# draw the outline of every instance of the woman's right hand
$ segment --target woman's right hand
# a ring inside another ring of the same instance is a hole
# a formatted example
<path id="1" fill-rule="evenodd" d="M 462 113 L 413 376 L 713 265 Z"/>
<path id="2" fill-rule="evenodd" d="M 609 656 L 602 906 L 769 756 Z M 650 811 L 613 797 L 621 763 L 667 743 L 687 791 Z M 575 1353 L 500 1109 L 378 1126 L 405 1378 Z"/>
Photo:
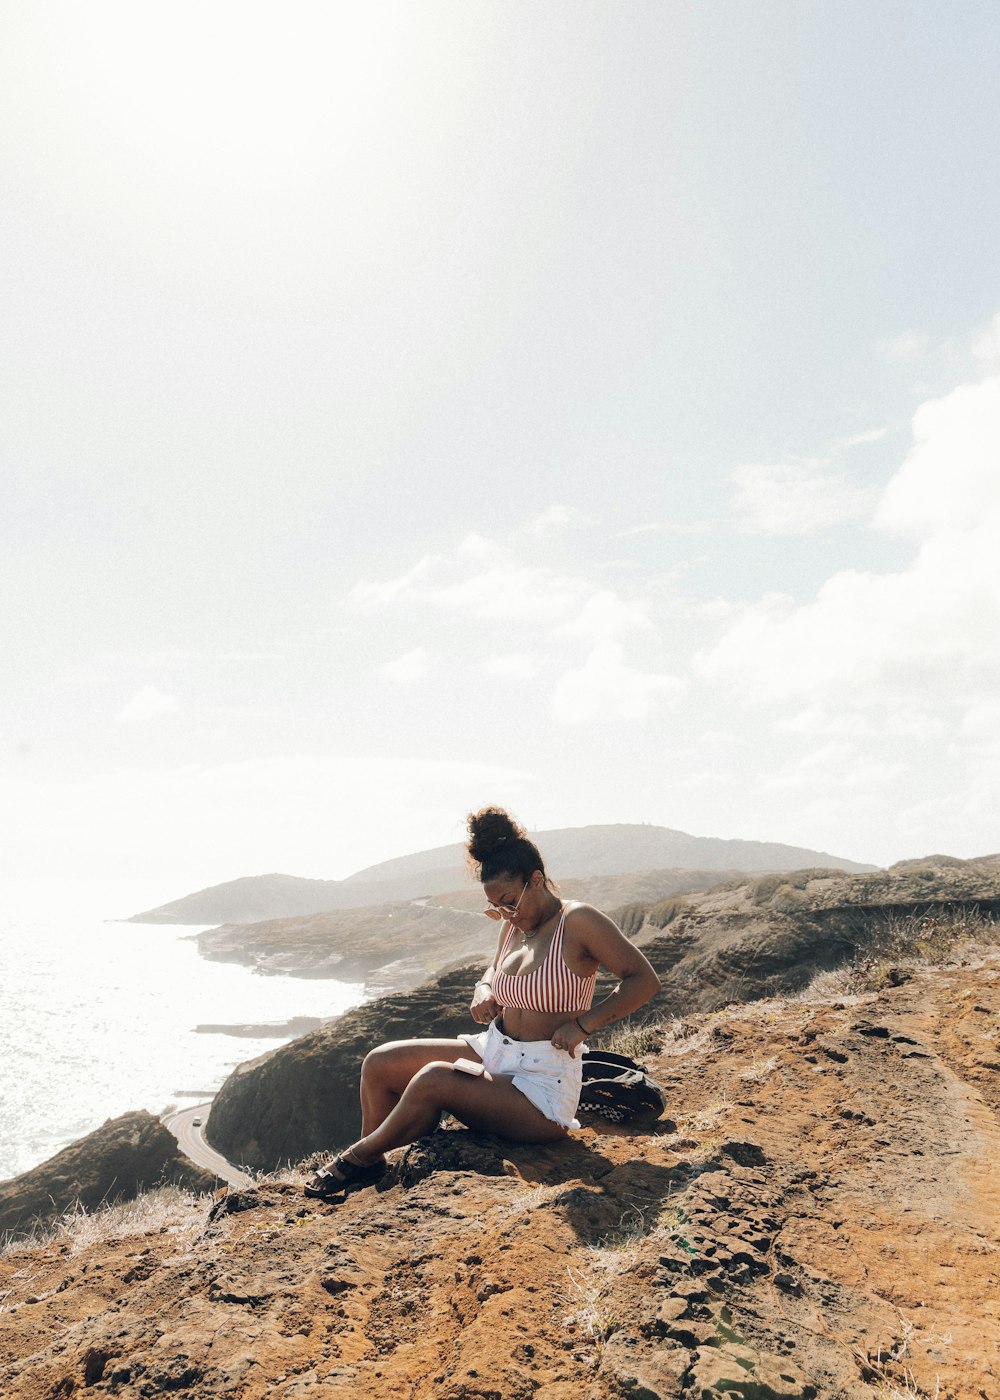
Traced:
<path id="1" fill-rule="evenodd" d="M 488 1025 L 500 1013 L 500 1008 L 494 999 L 492 989 L 485 984 L 478 984 L 474 992 L 471 1007 L 472 1018 L 479 1024 Z"/>

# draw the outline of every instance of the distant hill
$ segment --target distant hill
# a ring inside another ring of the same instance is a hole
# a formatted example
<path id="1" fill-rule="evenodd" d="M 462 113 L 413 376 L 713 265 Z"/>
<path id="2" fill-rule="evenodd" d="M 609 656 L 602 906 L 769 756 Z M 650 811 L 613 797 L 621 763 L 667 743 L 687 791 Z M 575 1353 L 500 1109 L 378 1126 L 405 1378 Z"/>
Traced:
<path id="1" fill-rule="evenodd" d="M 455 844 L 388 860 L 362 870 L 341 881 L 305 879 L 282 874 L 250 876 L 217 885 L 133 916 L 133 922 L 183 924 L 250 923 L 433 896 L 460 890 L 469 880 L 463 844 Z M 818 851 L 775 843 L 693 836 L 680 831 L 646 824 L 616 824 L 533 832 L 551 875 L 558 880 L 613 876 L 666 868 L 757 874 L 819 867 L 859 874 L 877 868 Z"/>

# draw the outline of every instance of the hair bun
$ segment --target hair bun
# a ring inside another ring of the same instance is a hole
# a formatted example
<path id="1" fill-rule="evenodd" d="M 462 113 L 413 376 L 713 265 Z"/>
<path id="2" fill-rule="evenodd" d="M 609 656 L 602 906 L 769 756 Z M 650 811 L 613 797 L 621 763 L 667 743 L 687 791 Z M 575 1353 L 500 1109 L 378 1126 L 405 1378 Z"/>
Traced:
<path id="1" fill-rule="evenodd" d="M 473 861 L 479 864 L 487 860 L 501 847 L 508 843 L 524 838 L 526 834 L 523 828 L 511 818 L 505 810 L 493 806 L 468 815 L 468 852 Z"/>
<path id="2" fill-rule="evenodd" d="M 526 882 L 537 872 L 541 873 L 547 888 L 553 888 L 545 872 L 544 863 L 536 845 L 529 837 L 525 829 L 502 808 L 488 807 L 468 815 L 468 857 L 477 879 L 484 884 L 504 876 L 515 876 Z"/>

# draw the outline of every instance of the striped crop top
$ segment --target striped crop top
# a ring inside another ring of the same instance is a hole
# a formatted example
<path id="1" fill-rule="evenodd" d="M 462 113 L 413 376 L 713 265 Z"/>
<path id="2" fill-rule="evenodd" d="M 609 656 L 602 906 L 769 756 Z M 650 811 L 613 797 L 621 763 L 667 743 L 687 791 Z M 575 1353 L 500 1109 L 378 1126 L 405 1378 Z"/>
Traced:
<path id="1" fill-rule="evenodd" d="M 527 973 L 512 975 L 500 971 L 507 954 L 514 931 L 513 926 L 508 924 L 508 932 L 501 949 L 493 979 L 493 995 L 499 1005 L 506 1008 L 558 1013 L 575 1013 L 590 1009 L 594 995 L 597 973 L 585 978 L 573 973 L 563 960 L 562 951 L 564 924 L 570 905 L 564 904 L 549 950 L 542 963 Z"/>

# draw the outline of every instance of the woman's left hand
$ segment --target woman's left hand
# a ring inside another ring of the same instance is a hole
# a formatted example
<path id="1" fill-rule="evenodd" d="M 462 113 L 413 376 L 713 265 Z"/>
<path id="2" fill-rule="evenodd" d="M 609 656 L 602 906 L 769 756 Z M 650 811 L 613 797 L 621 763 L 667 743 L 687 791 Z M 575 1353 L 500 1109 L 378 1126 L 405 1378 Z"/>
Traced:
<path id="1" fill-rule="evenodd" d="M 577 1048 L 587 1040 L 587 1034 L 580 1027 L 574 1019 L 560 1025 L 551 1036 L 551 1043 L 556 1048 L 564 1050 L 575 1056 Z"/>

